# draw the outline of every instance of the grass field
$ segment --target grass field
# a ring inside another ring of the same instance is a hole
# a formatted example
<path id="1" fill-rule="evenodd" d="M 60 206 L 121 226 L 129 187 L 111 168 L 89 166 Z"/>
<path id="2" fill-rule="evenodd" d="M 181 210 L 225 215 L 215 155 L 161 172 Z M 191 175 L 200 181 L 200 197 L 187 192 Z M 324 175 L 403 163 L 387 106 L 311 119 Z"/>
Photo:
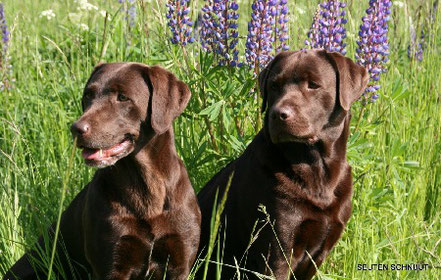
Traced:
<path id="1" fill-rule="evenodd" d="M 259 125 L 259 100 L 249 93 L 255 86 L 255 81 L 247 68 L 232 70 L 215 67 L 196 43 L 183 49 L 169 43 L 165 14 L 165 1 L 138 1 L 135 26 L 129 25 L 118 1 L 89 1 L 111 15 L 108 21 L 98 11 L 80 12 L 77 3 L 71 0 L 5 0 L 5 11 L 11 33 L 10 51 L 12 68 L 13 88 L 0 93 L 0 276 L 4 273 L 57 217 L 60 207 L 66 207 L 84 185 L 90 180 L 94 170 L 85 166 L 78 151 L 70 163 L 73 144 L 69 129 L 71 124 L 81 113 L 80 99 L 83 87 L 95 64 L 101 61 L 134 61 L 161 65 L 169 69 L 190 85 L 193 95 L 187 110 L 175 123 L 177 148 L 187 168 L 196 192 L 225 164 L 239 155 L 254 136 Z M 352 109 L 353 114 L 348 152 L 348 158 L 353 168 L 354 182 L 353 213 L 343 236 L 321 268 L 316 279 L 441 279 L 441 78 L 441 17 L 439 9 L 426 37 L 427 45 L 422 62 L 412 61 L 407 58 L 407 47 L 411 38 L 409 31 L 410 17 L 416 26 L 427 21 L 432 0 L 406 0 L 394 5 L 389 34 L 391 54 L 387 73 L 381 78 L 380 100 L 365 107 L 359 101 Z M 317 1 L 295 0 L 289 2 L 291 14 L 289 43 L 292 49 L 302 48 Z M 359 25 L 369 1 L 349 0 L 348 5 L 348 56 L 353 58 Z M 424 271 L 358 271 L 357 264 L 404 264 L 427 263 L 431 267 Z M 242 57 L 251 2 L 242 0 L 240 4 L 240 35 L 239 48 Z M 49 20 L 40 13 L 51 8 L 56 16 Z M 191 1 L 194 8 L 204 1 Z"/>

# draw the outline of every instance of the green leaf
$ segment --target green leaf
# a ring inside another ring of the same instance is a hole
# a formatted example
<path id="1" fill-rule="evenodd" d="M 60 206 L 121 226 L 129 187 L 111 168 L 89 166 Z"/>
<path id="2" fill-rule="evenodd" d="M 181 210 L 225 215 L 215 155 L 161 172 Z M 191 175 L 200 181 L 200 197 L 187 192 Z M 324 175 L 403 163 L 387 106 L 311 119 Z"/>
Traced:
<path id="1" fill-rule="evenodd" d="M 228 130 L 231 124 L 232 118 L 231 118 L 229 113 L 228 110 L 225 110 L 225 107 L 222 111 L 222 116 L 224 125 L 227 130 Z"/>
<path id="2" fill-rule="evenodd" d="M 202 110 L 199 114 L 200 115 L 206 115 L 208 116 L 210 121 L 212 121 L 216 119 L 219 115 L 221 108 L 224 103 L 224 101 L 222 100 L 213 104 Z"/>

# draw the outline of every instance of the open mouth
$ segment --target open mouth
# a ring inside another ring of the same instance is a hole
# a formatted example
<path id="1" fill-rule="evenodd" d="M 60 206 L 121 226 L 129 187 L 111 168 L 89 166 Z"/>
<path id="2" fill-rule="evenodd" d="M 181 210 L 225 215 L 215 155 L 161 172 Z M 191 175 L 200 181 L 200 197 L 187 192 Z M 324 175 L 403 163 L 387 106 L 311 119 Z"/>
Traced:
<path id="1" fill-rule="evenodd" d="M 129 138 L 125 138 L 123 141 L 110 147 L 106 148 L 95 148 L 83 147 L 82 156 L 85 160 L 86 164 L 92 166 L 103 167 L 107 166 L 112 165 L 117 161 L 132 152 L 133 148 L 133 141 Z"/>

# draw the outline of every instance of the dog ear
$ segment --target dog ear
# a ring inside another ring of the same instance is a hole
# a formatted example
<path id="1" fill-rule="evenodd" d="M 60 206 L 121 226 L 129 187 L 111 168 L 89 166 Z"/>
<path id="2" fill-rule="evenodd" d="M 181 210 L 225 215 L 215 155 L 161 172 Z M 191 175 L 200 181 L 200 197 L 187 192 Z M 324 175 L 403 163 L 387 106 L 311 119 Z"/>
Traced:
<path id="1" fill-rule="evenodd" d="M 182 113 L 186 107 L 191 95 L 189 88 L 185 83 L 177 79 L 175 75 L 159 66 L 147 67 L 148 77 L 151 84 L 150 87 L 151 92 L 149 101 L 150 111 L 150 118 L 151 126 L 157 134 L 162 134 L 170 128 L 174 119 Z"/>
<path id="2" fill-rule="evenodd" d="M 327 57 L 335 69 L 337 74 L 337 96 L 339 100 L 340 106 L 347 112 L 353 102 L 360 98 L 366 87 L 369 81 L 369 75 L 367 71 L 364 67 L 357 64 L 350 59 L 337 52 L 326 52 Z"/>

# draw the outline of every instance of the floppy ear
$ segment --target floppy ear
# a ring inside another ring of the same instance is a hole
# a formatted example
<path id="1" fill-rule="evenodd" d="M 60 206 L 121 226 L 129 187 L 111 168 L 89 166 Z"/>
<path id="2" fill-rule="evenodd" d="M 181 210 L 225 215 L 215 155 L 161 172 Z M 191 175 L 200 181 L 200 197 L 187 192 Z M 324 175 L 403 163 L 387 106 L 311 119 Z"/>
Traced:
<path id="1" fill-rule="evenodd" d="M 337 96 L 339 100 L 341 107 L 347 112 L 353 102 L 360 98 L 366 87 L 369 81 L 369 75 L 367 71 L 364 67 L 357 64 L 350 59 L 337 52 L 326 52 L 327 57 L 335 69 L 337 76 Z"/>
<path id="2" fill-rule="evenodd" d="M 158 66 L 147 67 L 148 78 L 151 84 L 151 91 L 149 103 L 151 107 L 150 118 L 151 126 L 157 134 L 162 134 L 170 128 L 174 119 L 182 113 L 186 107 L 191 95 L 189 88 L 185 83 L 179 80 L 170 72 Z"/>

